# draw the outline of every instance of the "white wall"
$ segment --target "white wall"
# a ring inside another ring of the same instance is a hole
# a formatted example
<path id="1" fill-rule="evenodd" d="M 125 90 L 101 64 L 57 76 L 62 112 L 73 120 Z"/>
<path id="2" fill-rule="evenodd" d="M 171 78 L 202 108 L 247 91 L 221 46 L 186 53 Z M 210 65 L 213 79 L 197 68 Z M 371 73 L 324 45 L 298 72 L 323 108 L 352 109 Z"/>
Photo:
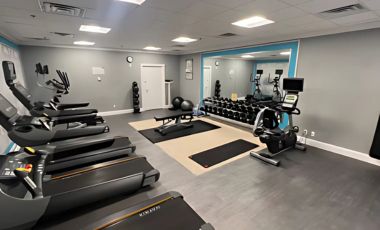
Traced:
<path id="1" fill-rule="evenodd" d="M 19 51 L 15 49 L 0 43 L 0 59 L 1 63 L 6 60 L 7 61 L 13 61 L 15 64 L 16 71 L 18 75 L 18 80 L 22 83 L 24 83 L 24 76 L 21 64 L 20 56 L 19 55 Z M 3 69 L 1 64 L 0 79 L 0 90 L 1 94 L 7 98 L 12 104 L 16 106 L 20 113 L 26 114 L 27 112 L 19 101 L 15 98 L 5 82 L 4 74 Z M 0 126 L 0 154 L 4 153 L 11 141 L 9 139 L 5 130 Z"/>

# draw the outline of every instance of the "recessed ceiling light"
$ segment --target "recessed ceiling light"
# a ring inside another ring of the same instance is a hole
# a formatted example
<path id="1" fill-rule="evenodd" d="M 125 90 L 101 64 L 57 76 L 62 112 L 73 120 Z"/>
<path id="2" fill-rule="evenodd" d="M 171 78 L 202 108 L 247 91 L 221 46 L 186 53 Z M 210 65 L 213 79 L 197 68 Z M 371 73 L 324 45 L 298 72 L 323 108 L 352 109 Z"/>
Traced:
<path id="1" fill-rule="evenodd" d="M 130 3 L 140 5 L 146 1 L 147 0 L 117 0 L 120 1 Z"/>
<path id="2" fill-rule="evenodd" d="M 104 34 L 108 33 L 111 29 L 111 28 L 102 27 L 90 25 L 81 25 L 79 29 L 81 31 L 97 33 L 102 33 Z"/>
<path id="3" fill-rule="evenodd" d="M 254 58 L 254 56 L 250 55 L 243 55 L 240 57 L 245 58 Z"/>
<path id="4" fill-rule="evenodd" d="M 274 21 L 258 16 L 254 16 L 249 18 L 237 21 L 231 24 L 241 27 L 248 28 L 252 28 L 261 26 L 269 24 L 274 23 Z"/>
<path id="5" fill-rule="evenodd" d="M 148 46 L 143 49 L 148 50 L 154 51 L 161 50 L 161 48 L 152 46 Z"/>
<path id="6" fill-rule="evenodd" d="M 171 40 L 174 42 L 185 43 L 189 43 L 197 41 L 199 39 L 195 39 L 186 37 L 178 37 L 178 38 Z"/>
<path id="7" fill-rule="evenodd" d="M 285 52 L 281 52 L 280 54 L 284 56 L 288 56 L 291 55 L 291 52 L 289 51 Z"/>
<path id="8" fill-rule="evenodd" d="M 74 43 L 75 45 L 90 46 L 95 45 L 95 42 L 83 41 L 75 41 Z"/>

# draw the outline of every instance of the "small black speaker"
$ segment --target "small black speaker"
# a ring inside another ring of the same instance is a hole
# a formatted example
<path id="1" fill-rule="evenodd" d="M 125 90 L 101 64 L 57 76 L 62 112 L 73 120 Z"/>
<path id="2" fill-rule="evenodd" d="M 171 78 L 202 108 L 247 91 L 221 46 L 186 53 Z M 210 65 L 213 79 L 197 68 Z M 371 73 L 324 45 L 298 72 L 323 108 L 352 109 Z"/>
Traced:
<path id="1" fill-rule="evenodd" d="M 380 115 L 379 118 L 377 126 L 374 137 L 371 149 L 370 150 L 370 156 L 377 159 L 380 159 Z"/>

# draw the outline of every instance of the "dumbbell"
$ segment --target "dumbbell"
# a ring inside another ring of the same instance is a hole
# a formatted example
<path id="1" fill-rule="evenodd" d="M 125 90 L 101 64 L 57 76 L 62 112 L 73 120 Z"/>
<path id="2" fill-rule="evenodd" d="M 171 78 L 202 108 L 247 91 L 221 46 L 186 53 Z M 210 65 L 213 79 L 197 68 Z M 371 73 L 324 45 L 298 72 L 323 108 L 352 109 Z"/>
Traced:
<path id="1" fill-rule="evenodd" d="M 218 111 L 217 109 L 218 115 L 223 115 L 223 108 L 222 107 L 218 107 Z"/>
<path id="2" fill-rule="evenodd" d="M 234 113 L 231 109 L 229 112 L 228 110 L 228 118 L 229 118 L 233 119 L 234 117 Z"/>
<path id="3" fill-rule="evenodd" d="M 212 109 L 212 113 L 217 114 L 218 108 L 219 107 L 213 107 Z"/>
<path id="4" fill-rule="evenodd" d="M 233 119 L 235 120 L 239 120 L 240 112 L 234 111 L 233 114 Z"/>
<path id="5" fill-rule="evenodd" d="M 247 114 L 245 113 L 241 113 L 240 116 L 240 121 L 244 122 L 245 124 L 247 121 Z"/>

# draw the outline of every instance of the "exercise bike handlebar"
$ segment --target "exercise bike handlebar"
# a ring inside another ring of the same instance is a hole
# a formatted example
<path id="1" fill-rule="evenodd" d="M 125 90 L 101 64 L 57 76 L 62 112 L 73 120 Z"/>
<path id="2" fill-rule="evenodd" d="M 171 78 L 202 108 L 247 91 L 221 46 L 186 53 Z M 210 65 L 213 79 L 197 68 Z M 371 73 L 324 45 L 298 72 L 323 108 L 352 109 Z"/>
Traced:
<path id="1" fill-rule="evenodd" d="M 300 115 L 301 113 L 300 109 L 296 108 L 289 108 L 289 109 L 282 107 L 284 106 L 279 105 L 278 107 L 277 105 L 275 109 L 280 112 L 284 112 L 290 114 L 296 115 Z"/>

